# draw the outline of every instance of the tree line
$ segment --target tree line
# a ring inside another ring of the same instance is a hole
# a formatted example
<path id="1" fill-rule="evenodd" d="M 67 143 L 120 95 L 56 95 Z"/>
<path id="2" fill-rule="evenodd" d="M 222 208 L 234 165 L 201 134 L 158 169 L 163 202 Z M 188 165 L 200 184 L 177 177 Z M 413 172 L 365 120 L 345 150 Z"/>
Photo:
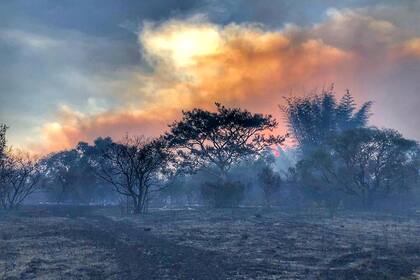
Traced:
<path id="1" fill-rule="evenodd" d="M 289 99 L 287 105 L 283 110 L 286 115 L 290 129 L 300 149 L 300 157 L 296 164 L 290 171 L 296 184 L 301 187 L 304 192 L 325 205 L 329 209 L 333 211 L 349 196 L 362 204 L 363 208 L 372 208 L 375 202 L 393 195 L 406 194 L 419 188 L 419 146 L 416 141 L 405 139 L 398 131 L 391 129 L 380 129 L 373 127 L 367 127 L 372 102 L 366 102 L 357 111 L 354 100 L 348 90 L 338 103 L 331 91 L 319 96 Z"/>
<path id="2" fill-rule="evenodd" d="M 72 149 L 53 153 L 41 158 L 34 158 L 9 147 L 6 141 L 7 125 L 0 125 L 0 207 L 7 209 L 18 208 L 31 193 L 41 189 L 47 196 L 46 200 L 62 203 L 95 203 L 122 200 L 130 212 L 137 214 L 146 212 L 151 203 L 167 205 L 179 200 L 183 205 L 197 203 L 220 207 L 234 207 L 260 196 L 259 203 L 269 207 L 276 204 L 304 202 L 308 205 L 315 203 L 333 212 L 348 201 L 356 201 L 366 209 L 372 208 L 375 202 L 397 195 L 418 191 L 419 183 L 419 146 L 416 141 L 406 139 L 395 130 L 367 127 L 372 103 L 368 101 L 358 108 L 348 90 L 339 101 L 333 91 L 328 91 L 304 97 L 287 98 L 285 105 L 280 107 L 288 127 L 287 135 L 276 135 L 274 131 L 280 123 L 270 115 L 258 114 L 239 108 L 228 108 L 216 102 L 214 112 L 197 108 L 182 112 L 182 118 L 170 124 L 167 132 L 156 138 L 127 135 L 117 142 L 108 137 L 99 137 L 91 144 L 81 142 Z M 288 150 L 294 157 L 288 159 L 283 151 L 277 159 L 273 154 L 273 150 L 281 146 L 287 138 L 295 144 Z"/>

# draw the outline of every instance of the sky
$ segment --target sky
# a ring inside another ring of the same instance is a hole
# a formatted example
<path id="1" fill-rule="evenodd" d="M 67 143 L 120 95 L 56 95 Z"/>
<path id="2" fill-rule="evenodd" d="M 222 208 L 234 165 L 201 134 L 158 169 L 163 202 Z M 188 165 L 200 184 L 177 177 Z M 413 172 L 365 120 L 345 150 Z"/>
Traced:
<path id="1" fill-rule="evenodd" d="M 273 115 L 281 122 L 277 133 L 285 133 L 285 126 L 278 106 L 284 103 L 285 97 L 306 95 L 329 88 L 333 84 L 338 97 L 349 89 L 359 104 L 368 100 L 374 101 L 370 125 L 398 129 L 405 137 L 420 140 L 420 0 L 381 1 L 353 0 L 344 1 L 204 0 L 152 0 L 148 1 L 90 0 L 38 0 L 34 1 L 6 0 L 0 3 L 0 122 L 9 125 L 8 137 L 10 145 L 38 153 L 46 153 L 72 147 L 79 141 L 90 141 L 100 136 L 110 136 L 117 139 L 128 133 L 153 137 L 165 131 L 168 125 L 181 116 L 181 111 L 199 107 L 213 110 L 215 102 Z"/>

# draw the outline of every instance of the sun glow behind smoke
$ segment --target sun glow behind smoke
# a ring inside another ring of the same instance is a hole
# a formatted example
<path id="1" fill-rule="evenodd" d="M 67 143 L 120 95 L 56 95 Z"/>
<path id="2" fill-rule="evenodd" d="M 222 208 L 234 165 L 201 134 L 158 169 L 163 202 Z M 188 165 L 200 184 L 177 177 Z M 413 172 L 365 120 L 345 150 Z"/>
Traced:
<path id="1" fill-rule="evenodd" d="M 193 24 L 187 25 L 178 23 L 171 25 L 167 25 L 162 28 L 157 29 L 150 26 L 145 29 L 140 38 L 140 41 L 145 49 L 146 53 L 151 53 L 161 58 L 170 59 L 174 66 L 179 67 L 186 67 L 196 64 L 196 59 L 203 56 L 207 56 L 215 54 L 218 52 L 221 42 L 221 38 L 219 32 L 214 26 Z"/>
<path id="2" fill-rule="evenodd" d="M 236 24 L 220 25 L 203 20 L 172 20 L 154 24 L 144 24 L 138 35 L 139 49 L 151 68 L 126 69 L 128 74 L 112 97 L 119 102 L 109 109 L 79 114 L 77 108 L 70 108 L 49 123 L 44 123 L 42 133 L 45 139 L 46 151 L 68 148 L 80 141 L 90 141 L 99 136 L 109 135 L 117 139 L 126 133 L 141 134 L 148 136 L 157 136 L 167 128 L 167 124 L 180 117 L 180 111 L 195 108 L 214 109 L 214 102 L 220 102 L 227 106 L 242 107 L 254 112 L 270 113 L 280 121 L 281 116 L 277 105 L 283 101 L 283 96 L 309 93 L 312 89 L 335 82 L 337 93 L 342 94 L 345 88 L 350 88 L 357 101 L 375 100 L 379 101 L 375 107 L 376 125 L 381 125 L 380 116 L 386 105 L 392 109 L 398 102 L 380 105 L 386 99 L 379 95 L 388 94 L 388 99 L 395 95 L 385 89 L 377 90 L 381 81 L 388 87 L 395 84 L 395 78 L 404 77 L 393 70 L 405 69 L 405 63 L 409 62 L 412 67 L 417 64 L 420 46 L 419 35 L 414 35 L 406 32 L 396 24 L 398 18 L 392 19 L 395 24 L 385 22 L 372 16 L 365 16 L 368 11 L 338 10 L 327 15 L 327 20 L 316 25 L 304 27 L 290 25 L 278 30 L 269 29 L 257 24 Z M 359 34 L 364 44 L 354 44 L 353 36 L 347 34 Z M 285 134 L 285 128 L 281 122 L 278 134 Z M 407 89 L 415 88 L 415 81 L 410 80 Z"/>
<path id="3" fill-rule="evenodd" d="M 276 148 L 272 150 L 274 157 L 279 158 L 281 156 L 281 152 L 280 152 L 279 148 Z"/>

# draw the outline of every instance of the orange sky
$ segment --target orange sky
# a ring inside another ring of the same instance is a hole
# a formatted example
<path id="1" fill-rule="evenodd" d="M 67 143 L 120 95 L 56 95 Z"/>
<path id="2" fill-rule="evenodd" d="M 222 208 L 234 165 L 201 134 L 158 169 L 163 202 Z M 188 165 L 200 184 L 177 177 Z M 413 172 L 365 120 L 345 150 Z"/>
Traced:
<path id="1" fill-rule="evenodd" d="M 146 23 L 138 33 L 139 50 L 146 58 L 152 70 L 147 71 L 141 67 L 124 71 L 124 83 L 112 95 L 120 104 L 110 109 L 79 112 L 76 108 L 63 105 L 59 108 L 55 120 L 44 123 L 40 129 L 39 139 L 29 144 L 30 149 L 44 153 L 74 146 L 79 141 L 90 141 L 99 136 L 111 136 L 117 139 L 126 133 L 154 136 L 163 132 L 168 124 L 180 116 L 180 112 L 194 107 L 213 108 L 214 101 L 229 106 L 240 106 L 256 112 L 270 113 L 281 119 L 278 107 L 283 101 L 283 96 L 308 94 L 314 90 L 334 84 L 340 96 L 348 87 L 359 102 L 375 99 L 373 124 L 381 126 L 393 126 L 385 114 L 391 119 L 388 105 L 395 97 L 387 89 L 393 86 L 404 72 L 407 63 L 420 65 L 420 36 L 414 31 L 405 29 L 398 25 L 398 18 L 384 19 L 365 10 L 330 10 L 323 22 L 305 27 L 289 25 L 280 30 L 272 30 L 257 24 L 241 24 L 217 25 L 200 16 L 182 20 L 171 20 L 159 23 Z M 409 128 L 401 125 L 403 132 L 411 137 L 420 137 L 417 132 L 410 132 Z M 410 90 L 416 82 L 403 86 Z M 278 130 L 284 134 L 284 124 Z M 404 110 L 404 104 L 395 110 Z M 414 122 L 420 125 L 417 117 Z"/>

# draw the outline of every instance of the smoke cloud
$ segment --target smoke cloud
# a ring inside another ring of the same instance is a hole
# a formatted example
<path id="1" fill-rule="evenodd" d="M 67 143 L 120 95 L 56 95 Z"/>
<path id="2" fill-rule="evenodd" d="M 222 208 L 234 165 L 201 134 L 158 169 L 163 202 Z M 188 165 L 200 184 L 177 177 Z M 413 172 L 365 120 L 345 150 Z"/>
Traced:
<path id="1" fill-rule="evenodd" d="M 285 25 L 281 30 L 273 30 L 258 24 L 237 24 L 219 25 L 208 21 L 205 17 L 199 16 L 184 20 L 171 20 L 158 23 L 148 22 L 143 25 L 138 34 L 139 50 L 147 62 L 147 66 L 127 70 L 125 74 L 125 84 L 113 93 L 113 98 L 118 100 L 118 105 L 98 112 L 93 109 L 83 113 L 67 106 L 61 106 L 56 120 L 44 124 L 41 130 L 44 145 L 32 144 L 32 148 L 45 152 L 71 147 L 80 140 L 90 141 L 99 136 L 111 136 L 117 139 L 126 133 L 143 134 L 147 136 L 155 136 L 163 132 L 168 124 L 180 116 L 181 111 L 197 107 L 212 109 L 215 101 L 230 106 L 240 106 L 253 111 L 269 113 L 281 119 L 278 106 L 283 100 L 283 96 L 307 94 L 317 88 L 330 86 L 334 82 L 338 93 L 343 93 L 346 88 L 350 89 L 358 101 L 375 100 L 374 113 L 371 124 L 396 128 L 402 131 L 406 136 L 419 139 L 420 120 L 415 119 L 409 125 L 406 120 L 415 114 L 420 102 L 420 98 L 417 77 L 420 72 L 420 33 L 408 26 L 399 25 L 400 14 L 389 15 L 389 8 L 373 9 L 360 9 L 328 10 L 324 21 L 310 26 Z M 277 132 L 284 133 L 284 125 Z"/>

